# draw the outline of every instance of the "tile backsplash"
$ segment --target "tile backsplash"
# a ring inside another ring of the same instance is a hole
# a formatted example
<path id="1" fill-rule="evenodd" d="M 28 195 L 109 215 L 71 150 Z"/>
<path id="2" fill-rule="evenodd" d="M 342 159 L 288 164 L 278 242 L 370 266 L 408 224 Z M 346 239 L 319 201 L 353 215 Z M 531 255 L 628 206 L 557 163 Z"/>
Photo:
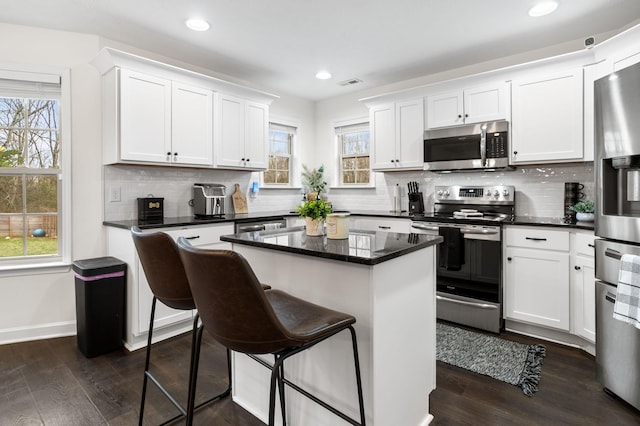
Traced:
<path id="1" fill-rule="evenodd" d="M 595 200 L 594 166 L 592 162 L 584 163 L 529 166 L 521 166 L 512 171 L 440 174 L 431 172 L 409 172 L 375 173 L 376 188 L 355 189 L 330 188 L 327 195 L 337 209 L 388 211 L 392 209 L 394 188 L 398 183 L 401 191 L 403 208 L 407 209 L 407 181 L 417 181 L 424 195 L 426 211 L 431 211 L 433 207 L 433 193 L 435 185 L 513 185 L 516 189 L 516 214 L 523 216 L 546 217 L 564 217 L 564 182 L 579 182 L 584 184 L 585 199 Z M 288 211 L 294 209 L 301 199 L 301 189 L 263 189 L 253 198 L 248 191 L 251 182 L 259 181 L 259 174 L 255 172 L 116 165 L 104 167 L 104 220 L 122 220 L 137 218 L 136 198 L 151 195 L 164 198 L 164 213 L 166 217 L 189 216 L 194 215 L 188 201 L 192 198 L 192 185 L 197 182 L 225 184 L 227 188 L 226 212 L 232 212 L 231 196 L 236 182 L 247 196 L 249 212 Z M 120 193 L 120 202 L 111 202 L 108 195 L 114 191 Z"/>

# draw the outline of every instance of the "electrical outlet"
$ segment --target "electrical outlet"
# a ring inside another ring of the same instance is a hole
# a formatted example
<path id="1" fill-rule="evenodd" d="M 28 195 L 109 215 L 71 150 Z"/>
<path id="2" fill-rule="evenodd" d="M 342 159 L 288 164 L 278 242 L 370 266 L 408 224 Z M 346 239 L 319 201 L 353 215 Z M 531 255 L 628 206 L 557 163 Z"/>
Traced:
<path id="1" fill-rule="evenodd" d="M 120 202 L 121 200 L 121 187 L 117 186 L 113 186 L 109 188 L 109 202 Z"/>

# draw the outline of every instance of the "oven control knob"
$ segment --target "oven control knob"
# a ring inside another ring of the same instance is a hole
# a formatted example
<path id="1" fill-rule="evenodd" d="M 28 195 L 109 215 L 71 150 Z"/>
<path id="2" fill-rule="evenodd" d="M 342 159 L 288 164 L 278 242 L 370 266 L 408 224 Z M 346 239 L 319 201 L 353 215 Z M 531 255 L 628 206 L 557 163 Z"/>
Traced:
<path id="1" fill-rule="evenodd" d="M 437 193 L 438 197 L 442 197 L 443 196 L 443 192 L 442 190 L 438 190 Z"/>
<path id="2" fill-rule="evenodd" d="M 504 191 L 503 189 L 503 195 L 504 197 L 508 197 L 509 196 L 509 192 L 506 188 Z"/>
<path id="3" fill-rule="evenodd" d="M 499 197 L 500 194 L 498 190 L 495 190 L 493 195 L 496 197 Z"/>
<path id="4" fill-rule="evenodd" d="M 445 190 L 444 192 L 444 196 L 445 198 L 449 196 L 450 194 L 449 190 Z"/>

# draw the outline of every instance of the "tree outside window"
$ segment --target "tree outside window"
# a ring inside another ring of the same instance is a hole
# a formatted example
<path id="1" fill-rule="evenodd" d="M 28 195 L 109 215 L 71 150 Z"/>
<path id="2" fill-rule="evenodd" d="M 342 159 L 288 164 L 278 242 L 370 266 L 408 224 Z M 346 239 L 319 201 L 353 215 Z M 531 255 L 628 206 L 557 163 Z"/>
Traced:
<path id="1" fill-rule="evenodd" d="M 370 136 L 368 123 L 358 123 L 358 124 L 336 127 L 336 134 L 340 151 L 340 177 L 342 185 L 368 185 L 371 179 L 370 160 Z"/>
<path id="2" fill-rule="evenodd" d="M 54 255 L 59 253 L 58 234 L 58 218 L 60 159 L 59 118 L 59 101 L 55 99 L 48 99 L 20 97 L 0 97 L 0 186 L 2 190 L 0 194 L 0 257 L 8 257 L 42 255 Z"/>
<path id="3" fill-rule="evenodd" d="M 269 148 L 268 169 L 264 172 L 263 183 L 271 185 L 291 185 L 291 176 L 292 150 L 293 142 L 297 129 L 294 127 L 274 123 L 270 123 L 269 138 Z"/>

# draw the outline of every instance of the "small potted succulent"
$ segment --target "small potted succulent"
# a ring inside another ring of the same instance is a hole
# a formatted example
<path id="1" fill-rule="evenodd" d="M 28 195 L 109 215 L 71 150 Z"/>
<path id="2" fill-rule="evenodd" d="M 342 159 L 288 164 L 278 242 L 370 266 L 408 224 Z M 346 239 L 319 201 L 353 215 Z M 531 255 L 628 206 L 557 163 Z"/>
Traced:
<path id="1" fill-rule="evenodd" d="M 576 212 L 576 219 L 579 221 L 589 222 L 594 220 L 594 216 L 595 208 L 594 202 L 589 200 L 585 200 L 577 203 L 569 209 Z"/>
<path id="2" fill-rule="evenodd" d="M 306 235 L 315 236 L 323 235 L 323 226 L 327 216 L 332 212 L 332 205 L 321 198 L 312 200 L 308 200 L 296 208 L 296 212 L 301 218 L 305 218 L 306 222 Z"/>

